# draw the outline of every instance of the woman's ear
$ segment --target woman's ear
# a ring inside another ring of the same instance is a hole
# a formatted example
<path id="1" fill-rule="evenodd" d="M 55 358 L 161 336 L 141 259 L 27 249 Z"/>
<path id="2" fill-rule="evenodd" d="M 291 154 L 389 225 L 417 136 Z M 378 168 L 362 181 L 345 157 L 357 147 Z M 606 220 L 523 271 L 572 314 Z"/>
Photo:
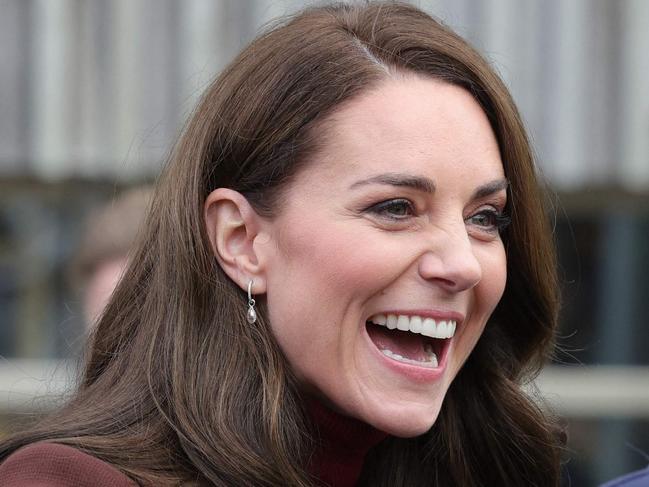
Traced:
<path id="1" fill-rule="evenodd" d="M 204 216 L 206 227 L 212 250 L 219 264 L 229 277 L 243 289 L 247 289 L 250 280 L 254 279 L 254 293 L 258 294 L 266 291 L 265 269 L 262 260 L 255 250 L 254 240 L 260 236 L 261 218 L 241 193 L 225 188 L 218 188 L 209 194 L 204 204 Z"/>

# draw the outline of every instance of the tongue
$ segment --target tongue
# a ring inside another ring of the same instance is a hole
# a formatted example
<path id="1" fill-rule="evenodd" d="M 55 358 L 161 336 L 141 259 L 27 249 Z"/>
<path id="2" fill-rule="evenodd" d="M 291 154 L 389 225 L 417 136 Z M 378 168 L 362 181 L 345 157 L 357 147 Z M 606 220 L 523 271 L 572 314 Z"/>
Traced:
<path id="1" fill-rule="evenodd" d="M 424 349 L 424 337 L 422 335 L 396 330 L 390 330 L 384 327 L 371 324 L 367 324 L 367 330 L 370 338 L 379 350 L 389 349 L 392 352 L 400 355 L 406 358 L 419 361 L 425 361 L 429 358 Z"/>

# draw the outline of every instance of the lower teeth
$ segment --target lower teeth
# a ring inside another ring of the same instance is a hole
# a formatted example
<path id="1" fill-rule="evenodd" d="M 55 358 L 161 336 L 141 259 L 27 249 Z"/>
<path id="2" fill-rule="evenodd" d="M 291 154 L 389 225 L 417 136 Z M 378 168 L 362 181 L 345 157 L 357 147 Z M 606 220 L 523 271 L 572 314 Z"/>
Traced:
<path id="1" fill-rule="evenodd" d="M 388 357 L 394 360 L 404 363 L 430 368 L 434 368 L 438 367 L 438 362 L 436 354 L 427 348 L 425 351 L 428 356 L 428 360 L 422 361 L 406 358 L 400 355 L 395 353 L 388 349 L 382 349 L 381 352 Z"/>

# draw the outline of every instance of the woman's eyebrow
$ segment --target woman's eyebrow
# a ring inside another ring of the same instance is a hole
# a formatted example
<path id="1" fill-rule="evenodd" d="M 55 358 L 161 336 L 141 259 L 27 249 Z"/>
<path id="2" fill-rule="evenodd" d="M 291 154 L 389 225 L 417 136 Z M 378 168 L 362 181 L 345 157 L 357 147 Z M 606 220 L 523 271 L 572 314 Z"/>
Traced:
<path id="1" fill-rule="evenodd" d="M 413 189 L 429 193 L 435 193 L 435 183 L 427 177 L 417 176 L 401 173 L 384 173 L 362 180 L 354 182 L 350 187 L 350 189 L 370 184 L 378 184 L 413 188 Z"/>
<path id="2" fill-rule="evenodd" d="M 478 187 L 474 192 L 471 199 L 474 200 L 481 199 L 503 190 L 509 186 L 509 181 L 504 178 L 502 179 L 494 180 L 487 183 Z"/>

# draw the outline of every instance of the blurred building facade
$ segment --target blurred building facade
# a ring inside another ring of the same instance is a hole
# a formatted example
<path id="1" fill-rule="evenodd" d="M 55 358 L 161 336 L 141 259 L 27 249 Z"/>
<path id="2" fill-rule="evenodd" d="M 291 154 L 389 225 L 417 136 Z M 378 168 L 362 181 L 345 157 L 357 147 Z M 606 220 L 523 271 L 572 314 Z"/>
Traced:
<path id="1" fill-rule="evenodd" d="M 213 78 L 270 20 L 293 12 L 314 2 L 280 0 L 0 0 L 0 355 L 6 358 L 0 370 L 0 396 L 6 413 L 33 406 L 29 388 L 15 392 L 41 359 L 58 360 L 75 354 L 82 339 L 78 306 L 66 280 L 66 265 L 74 254 L 82 220 L 89 210 L 127 186 L 154 179 L 201 92 Z M 540 383 L 569 418 L 573 450 L 566 470 L 573 486 L 590 485 L 649 462 L 637 449 L 649 454 L 649 289 L 645 282 L 649 257 L 649 2 L 638 0 L 424 0 L 413 2 L 465 36 L 494 63 L 516 99 L 535 147 L 540 172 L 550 185 L 565 302 L 560 341 L 563 350 Z"/>

